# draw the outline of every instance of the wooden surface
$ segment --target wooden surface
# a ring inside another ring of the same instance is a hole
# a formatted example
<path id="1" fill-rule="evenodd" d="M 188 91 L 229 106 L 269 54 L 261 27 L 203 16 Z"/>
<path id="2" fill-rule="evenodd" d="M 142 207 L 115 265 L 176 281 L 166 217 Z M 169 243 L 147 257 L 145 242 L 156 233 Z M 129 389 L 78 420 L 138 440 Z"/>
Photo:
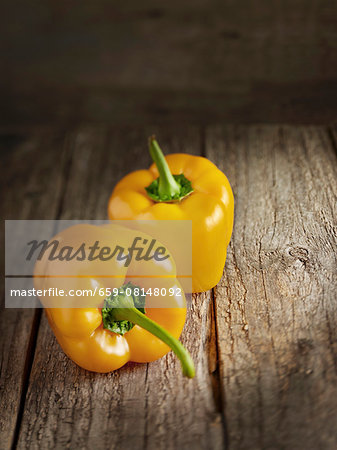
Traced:
<path id="1" fill-rule="evenodd" d="M 3 173 L 1 178 L 3 197 L 1 202 L 2 216 L 7 219 L 75 219 L 106 218 L 106 207 L 109 194 L 117 180 L 132 169 L 146 167 L 150 162 L 146 152 L 146 137 L 155 131 L 166 152 L 184 151 L 209 157 L 228 175 L 235 194 L 235 224 L 223 278 L 214 290 L 194 297 L 182 338 L 196 362 L 196 378 L 185 380 L 172 353 L 157 362 L 146 365 L 129 364 L 120 370 L 106 375 L 88 373 L 74 365 L 59 348 L 43 314 L 33 310 L 1 310 L 0 324 L 1 380 L 0 448 L 141 449 L 311 449 L 334 450 L 337 446 L 337 335 L 336 268 L 336 131 L 325 127 L 255 126 L 212 126 L 201 128 L 195 126 L 159 127 L 149 125 L 142 127 L 84 127 L 65 132 L 50 128 L 19 134 L 2 134 L 0 141 Z"/>
<path id="2" fill-rule="evenodd" d="M 1 112 L 0 123 L 7 126 L 16 124 L 28 126 L 37 122 L 66 124 L 87 121 L 110 121 L 122 123 L 177 122 L 181 120 L 208 123 L 228 121 L 237 123 L 248 122 L 331 123 L 336 121 L 337 75 L 337 4 L 335 0 L 207 0 L 158 2 L 154 0 L 124 0 L 87 2 L 39 0 L 34 2 L 34 8 L 27 2 L 19 0 L 14 3 L 6 0 L 0 17 L 2 70 L 0 76 Z"/>

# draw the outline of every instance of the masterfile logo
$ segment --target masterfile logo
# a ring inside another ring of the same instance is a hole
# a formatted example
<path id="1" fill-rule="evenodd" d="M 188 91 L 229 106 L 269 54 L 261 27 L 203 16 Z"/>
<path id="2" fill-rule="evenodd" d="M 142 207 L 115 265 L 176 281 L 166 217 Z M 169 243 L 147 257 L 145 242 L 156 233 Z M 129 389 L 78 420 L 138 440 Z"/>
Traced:
<path id="1" fill-rule="evenodd" d="M 192 228 L 191 221 L 6 221 L 6 307 L 44 307 L 54 308 L 99 307 L 104 299 L 112 295 L 117 295 L 121 287 L 129 283 L 141 290 L 143 296 L 151 297 L 152 307 L 169 307 L 169 296 L 179 296 L 180 291 L 187 293 L 192 292 Z"/>

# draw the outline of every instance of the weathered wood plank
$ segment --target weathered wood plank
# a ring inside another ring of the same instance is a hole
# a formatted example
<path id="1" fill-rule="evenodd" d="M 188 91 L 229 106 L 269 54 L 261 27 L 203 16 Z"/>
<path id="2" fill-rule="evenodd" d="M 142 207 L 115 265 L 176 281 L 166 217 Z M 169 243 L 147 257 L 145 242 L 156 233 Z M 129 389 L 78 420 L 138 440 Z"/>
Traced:
<path id="1" fill-rule="evenodd" d="M 223 279 L 215 290 L 221 378 L 224 392 L 224 412 L 227 425 L 230 449 L 335 449 L 337 445 L 336 417 L 337 411 L 337 311 L 335 277 L 336 273 L 336 155 L 325 130 L 321 128 L 263 127 L 226 127 L 207 130 L 207 155 L 218 163 L 228 175 L 234 189 L 236 200 L 235 226 Z"/>
<path id="2" fill-rule="evenodd" d="M 4 135 L 0 137 L 0 144 L 2 160 L 1 181 L 1 188 L 2 198 L 0 204 L 2 219 L 50 219 L 56 216 L 62 193 L 62 186 L 64 182 L 64 170 L 68 160 L 69 147 L 60 136 L 47 133 L 36 135 Z M 0 346 L 1 363 L 0 368 L 0 448 L 5 449 L 10 448 L 15 438 L 16 426 L 21 403 L 24 399 L 26 382 L 29 375 L 32 354 L 34 350 L 36 334 L 40 315 L 39 311 L 28 309 L 4 309 L 4 291 L 1 287 Z M 4 262 L 1 258 L 2 273 L 4 273 Z"/>
<path id="3" fill-rule="evenodd" d="M 187 449 L 197 447 L 223 448 L 223 429 L 221 417 L 213 392 L 212 381 L 209 372 L 215 370 L 214 327 L 210 294 L 195 296 L 189 314 L 189 324 L 183 334 L 183 342 L 192 351 L 196 366 L 196 376 L 194 380 L 183 379 L 177 359 L 171 354 L 157 362 L 147 365 L 130 364 L 118 371 L 107 375 L 89 373 L 77 367 L 63 354 L 55 340 L 44 316 L 40 329 L 19 439 L 18 448 L 137 448 Z M 109 193 L 117 180 L 132 169 L 147 167 L 150 162 L 147 150 L 147 136 L 155 132 L 164 148 L 169 152 L 173 151 L 201 152 L 199 129 L 180 126 L 169 130 L 149 128 L 136 130 L 126 129 L 86 129 L 78 133 L 61 218 L 105 218 Z"/>

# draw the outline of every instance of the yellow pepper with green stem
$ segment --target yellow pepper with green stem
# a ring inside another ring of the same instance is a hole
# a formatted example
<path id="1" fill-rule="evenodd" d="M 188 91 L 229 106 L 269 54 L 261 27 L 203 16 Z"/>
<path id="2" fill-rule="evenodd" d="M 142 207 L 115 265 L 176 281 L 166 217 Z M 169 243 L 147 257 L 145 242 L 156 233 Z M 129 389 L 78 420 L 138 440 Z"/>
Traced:
<path id="1" fill-rule="evenodd" d="M 150 153 L 154 163 L 148 170 L 138 170 L 127 175 L 116 185 L 109 200 L 108 215 L 111 220 L 131 219 L 142 220 L 192 220 L 192 292 L 201 292 L 213 288 L 221 279 L 226 259 L 227 249 L 232 233 L 234 213 L 234 200 L 232 190 L 227 177 L 207 158 L 185 154 L 169 154 L 165 158 L 155 138 L 151 137 L 149 141 Z"/>
<path id="2" fill-rule="evenodd" d="M 104 257 L 84 258 L 80 256 L 66 260 L 63 256 L 58 259 L 53 256 L 52 244 L 61 242 L 66 252 L 89 242 L 99 242 L 103 250 L 113 246 L 124 244 L 122 247 L 129 250 L 135 235 L 149 240 L 150 236 L 114 225 L 100 226 L 81 224 L 62 231 L 51 239 L 41 259 L 37 260 L 34 271 L 34 287 L 41 292 L 40 299 L 45 308 L 49 323 L 62 349 L 76 364 L 87 370 L 104 373 L 118 369 L 129 361 L 138 362 L 150 362 L 160 358 L 172 349 L 180 360 L 184 375 L 193 378 L 195 371 L 191 356 L 178 339 L 184 326 L 186 315 L 186 301 L 184 293 L 176 277 L 175 261 L 171 258 L 162 262 L 152 258 L 145 263 L 132 259 L 129 265 L 123 265 L 119 260 Z M 62 290 L 65 295 L 55 297 L 48 292 Z M 159 295 L 152 295 L 154 288 L 158 289 Z M 93 293 L 87 297 L 82 297 L 80 293 Z"/>

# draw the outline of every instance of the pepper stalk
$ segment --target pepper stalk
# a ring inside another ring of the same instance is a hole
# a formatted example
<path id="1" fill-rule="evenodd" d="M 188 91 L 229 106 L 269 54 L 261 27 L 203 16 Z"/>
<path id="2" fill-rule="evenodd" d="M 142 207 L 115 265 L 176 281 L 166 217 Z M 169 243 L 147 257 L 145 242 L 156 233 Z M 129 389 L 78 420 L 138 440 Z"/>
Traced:
<path id="1" fill-rule="evenodd" d="M 170 347 L 179 359 L 181 363 L 183 374 L 189 378 L 193 378 L 195 374 L 195 370 L 193 361 L 189 353 L 178 339 L 174 337 L 166 330 L 156 322 L 152 320 L 144 314 L 145 310 L 144 311 L 145 296 L 135 295 L 134 290 L 139 287 L 129 283 L 121 288 L 117 296 L 112 295 L 106 299 L 102 311 L 103 327 L 111 331 L 122 335 L 131 329 L 136 324 L 144 329 L 148 331 Z M 128 289 L 130 289 L 133 295 L 127 295 Z"/>
<path id="2" fill-rule="evenodd" d="M 152 159 L 156 165 L 160 176 L 150 184 L 146 189 L 147 193 L 151 199 L 157 202 L 173 202 L 180 201 L 193 192 L 193 188 L 191 182 L 182 174 L 173 175 L 170 170 L 163 153 L 154 135 L 149 138 L 149 151 Z"/>

